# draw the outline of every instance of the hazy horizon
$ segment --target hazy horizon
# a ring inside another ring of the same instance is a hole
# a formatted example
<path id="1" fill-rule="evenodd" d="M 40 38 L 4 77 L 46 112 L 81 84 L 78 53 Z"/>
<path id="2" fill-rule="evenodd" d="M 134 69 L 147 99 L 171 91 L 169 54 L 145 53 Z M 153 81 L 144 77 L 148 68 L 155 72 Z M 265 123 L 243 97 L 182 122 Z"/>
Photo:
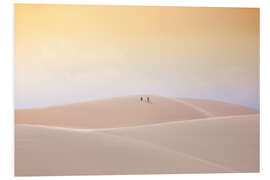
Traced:
<path id="1" fill-rule="evenodd" d="M 124 96 L 136 94 L 155 94 L 163 96 L 182 98 L 198 98 L 224 101 L 259 109 L 259 8 L 211 8 L 189 7 L 158 7 L 136 6 L 103 6 L 81 5 L 45 5 L 15 4 L 15 108 L 17 109 L 59 105 L 118 96 Z"/>

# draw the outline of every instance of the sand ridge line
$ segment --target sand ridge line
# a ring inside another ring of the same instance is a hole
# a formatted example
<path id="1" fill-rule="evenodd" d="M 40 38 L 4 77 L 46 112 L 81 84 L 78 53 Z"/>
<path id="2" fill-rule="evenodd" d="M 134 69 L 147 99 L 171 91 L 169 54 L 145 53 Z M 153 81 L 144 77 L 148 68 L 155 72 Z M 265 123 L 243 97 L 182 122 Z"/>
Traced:
<path id="1" fill-rule="evenodd" d="M 204 118 L 190 119 L 185 120 L 181 120 L 166 122 L 157 123 L 151 124 L 139 125 L 135 126 L 131 126 L 115 128 L 100 128 L 101 131 L 102 130 L 115 130 L 123 128 L 127 129 L 134 128 L 139 128 L 150 127 L 157 126 L 178 124 L 187 123 L 191 123 L 199 121 L 210 121 L 214 120 L 215 121 L 229 119 L 233 118 L 254 117 L 259 116 L 259 114 L 244 114 L 246 115 L 242 115 L 224 116 L 217 116 Z M 246 120 L 244 119 L 239 119 L 241 120 Z M 100 129 L 95 129 L 98 131 Z M 236 120 L 240 120 L 238 119 L 236 119 Z"/>
<path id="2" fill-rule="evenodd" d="M 213 117 L 215 116 L 214 114 L 209 112 L 202 108 L 194 105 L 194 104 L 189 103 L 183 100 L 175 98 L 170 98 L 170 99 L 181 103 L 194 109 L 194 110 L 198 110 L 196 111 L 200 112 L 205 115 L 209 117 Z"/>
<path id="3" fill-rule="evenodd" d="M 165 122 L 150 124 L 141 125 L 131 126 L 127 126 L 112 128 L 71 128 L 56 126 L 41 125 L 35 124 L 27 124 L 19 123 L 15 124 L 15 126 L 38 127 L 50 129 L 57 129 L 67 131 L 73 131 L 88 132 L 101 131 L 116 130 L 121 129 L 140 128 L 146 127 L 159 126 L 172 124 L 189 123 L 190 123 L 198 121 L 205 121 L 218 120 L 222 120 L 226 119 L 235 118 L 259 116 L 259 114 L 246 114 L 244 115 L 223 116 L 219 116 L 203 118 L 192 119 L 184 120 L 179 120 L 175 121 Z"/>
<path id="4" fill-rule="evenodd" d="M 16 126 L 25 127 L 40 128 L 48 129 L 59 130 L 65 131 L 84 132 L 92 132 L 96 131 L 93 127 L 92 129 L 88 128 L 90 129 L 84 128 L 71 128 L 56 126 L 43 125 L 35 124 L 15 124 L 15 129 L 16 131 Z M 98 128 L 101 129 L 105 129 L 103 128 Z"/>
<path id="5" fill-rule="evenodd" d="M 148 141 L 142 140 L 135 138 L 124 136 L 113 134 L 108 132 L 100 131 L 92 131 L 90 132 L 96 135 L 103 136 L 107 137 L 121 140 L 124 142 L 129 142 L 139 145 L 137 146 L 147 147 L 153 150 L 154 150 L 165 153 L 165 154 L 169 153 L 170 154 L 175 154 L 175 157 L 178 158 L 186 157 L 186 158 L 201 162 L 203 164 L 205 164 L 211 167 L 213 167 L 217 168 L 226 172 L 235 172 L 233 173 L 240 172 L 235 170 L 213 162 L 197 157 L 183 152 L 177 151 L 173 149 L 156 144 Z M 75 132 L 74 130 L 74 133 L 81 133 L 84 131 L 79 131 Z M 31 126 L 30 128 L 41 128 L 39 127 L 35 127 Z M 61 129 L 55 129 L 58 130 L 63 130 Z M 84 134 L 87 135 L 92 135 L 90 134 Z M 47 128 L 50 129 L 52 128 Z"/>

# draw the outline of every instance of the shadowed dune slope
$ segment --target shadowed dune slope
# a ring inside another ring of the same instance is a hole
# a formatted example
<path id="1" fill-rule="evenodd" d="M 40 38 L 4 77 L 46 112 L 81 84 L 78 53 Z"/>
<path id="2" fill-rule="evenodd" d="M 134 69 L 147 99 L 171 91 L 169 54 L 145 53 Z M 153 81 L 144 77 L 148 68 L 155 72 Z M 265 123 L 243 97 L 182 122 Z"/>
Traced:
<path id="1" fill-rule="evenodd" d="M 16 142 L 15 153 L 15 172 L 16 176 L 45 175 L 76 175 L 111 174 L 141 174 L 164 173 L 204 173 L 227 172 L 257 172 L 259 169 L 259 123 L 258 115 L 246 115 L 244 116 L 219 117 L 194 120 L 181 121 L 133 127 L 106 129 L 79 129 L 75 130 L 67 128 L 57 128 L 32 125 L 16 125 L 16 133 L 15 138 Z"/>
<path id="2" fill-rule="evenodd" d="M 150 98 L 152 103 L 140 102 L 140 96 L 134 96 L 120 97 L 102 100 L 90 101 L 90 102 L 51 107 L 33 109 L 15 110 L 15 120 L 16 124 L 31 124 L 53 126 L 72 128 L 109 128 L 124 127 L 160 123 L 165 122 L 203 118 L 220 115 L 250 114 L 259 113 L 255 110 L 238 105 L 213 101 L 201 100 L 196 101 L 188 99 L 177 99 L 151 95 Z M 142 95 L 145 97 L 148 95 Z"/>

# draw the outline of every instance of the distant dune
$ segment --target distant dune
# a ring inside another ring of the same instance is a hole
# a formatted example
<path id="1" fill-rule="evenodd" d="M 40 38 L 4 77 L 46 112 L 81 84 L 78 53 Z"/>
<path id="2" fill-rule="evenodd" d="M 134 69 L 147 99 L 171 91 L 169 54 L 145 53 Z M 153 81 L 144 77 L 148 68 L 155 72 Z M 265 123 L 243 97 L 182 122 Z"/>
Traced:
<path id="1" fill-rule="evenodd" d="M 159 96 L 151 96 L 151 104 L 139 101 L 140 96 L 129 96 L 83 103 L 38 109 L 16 110 L 15 141 L 15 176 L 67 175 L 127 174 L 180 173 L 259 172 L 259 116 L 258 111 L 238 105 L 209 100 L 168 98 Z"/>
<path id="2" fill-rule="evenodd" d="M 144 102 L 140 102 L 140 96 L 128 96 L 126 97 L 121 97 L 75 104 L 35 109 L 15 110 L 15 120 L 16 124 L 32 124 L 63 127 L 74 128 L 110 128 L 132 126 L 149 124 L 166 122 L 210 117 L 217 116 L 235 115 L 254 114 L 259 113 L 256 110 L 239 105 L 236 105 L 222 102 L 206 100 L 186 99 L 177 99 L 158 96 L 149 96 L 151 100 L 151 104 Z"/>

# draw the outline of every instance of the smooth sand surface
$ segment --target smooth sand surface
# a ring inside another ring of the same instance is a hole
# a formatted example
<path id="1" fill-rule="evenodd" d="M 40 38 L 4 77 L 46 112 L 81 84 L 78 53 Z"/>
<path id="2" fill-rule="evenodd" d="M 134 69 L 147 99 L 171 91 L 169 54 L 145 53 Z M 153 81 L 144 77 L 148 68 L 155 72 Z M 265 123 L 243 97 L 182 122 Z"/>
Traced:
<path id="1" fill-rule="evenodd" d="M 258 112 L 257 110 L 245 107 L 245 106 L 218 101 L 204 99 L 200 99 L 182 98 L 184 99 L 177 98 L 177 100 L 187 104 L 196 108 L 200 108 L 202 110 L 206 112 L 212 116 L 221 116 L 234 115 L 253 114 L 257 114 Z"/>
<path id="2" fill-rule="evenodd" d="M 16 130 L 16 156 L 15 169 L 16 175 L 22 176 L 25 175 L 75 175 L 100 174 L 125 174 L 164 173 L 224 172 L 229 170 L 219 165 L 206 161 L 200 160 L 200 158 L 194 157 L 181 152 L 145 141 L 137 140 L 133 138 L 124 137 L 108 133 L 91 131 L 87 132 L 69 131 L 38 127 L 32 127 L 21 125 L 17 125 Z"/>
<path id="3" fill-rule="evenodd" d="M 191 155 L 197 157 L 219 164 L 232 169 L 238 172 L 251 172 L 258 171 L 259 165 L 259 115 L 241 115 L 243 116 L 238 116 L 216 117 L 212 118 L 182 121 L 159 124 L 141 127 L 123 128 L 107 131 L 111 134 L 115 134 L 120 136 L 133 138 L 153 143 L 163 147 L 167 147 L 176 151 L 180 151 Z"/>
<path id="4" fill-rule="evenodd" d="M 197 104 L 194 100 L 170 98 L 159 96 L 149 95 L 152 103 L 140 102 L 140 96 L 134 96 L 120 97 L 102 100 L 93 101 L 68 105 L 58 106 L 45 108 L 33 109 L 15 110 L 15 120 L 16 124 L 34 124 L 72 128 L 105 128 L 120 127 L 133 126 L 157 123 L 201 118 L 216 116 L 252 114 L 258 113 L 259 111 L 239 105 L 237 105 L 215 101 L 202 100 Z"/>
<path id="5" fill-rule="evenodd" d="M 193 99 L 175 99 L 157 96 L 152 97 L 152 104 L 138 102 L 138 96 L 131 96 L 71 105 L 57 107 L 16 111 L 15 140 L 15 176 L 83 175 L 116 174 L 188 173 L 208 173 L 231 172 L 259 172 L 259 115 L 257 111 L 242 106 L 213 101 L 201 100 L 197 102 Z M 29 116 L 38 120 L 28 120 Z M 54 119 L 59 116 L 59 120 Z M 75 119 L 76 115 L 80 116 Z"/>

